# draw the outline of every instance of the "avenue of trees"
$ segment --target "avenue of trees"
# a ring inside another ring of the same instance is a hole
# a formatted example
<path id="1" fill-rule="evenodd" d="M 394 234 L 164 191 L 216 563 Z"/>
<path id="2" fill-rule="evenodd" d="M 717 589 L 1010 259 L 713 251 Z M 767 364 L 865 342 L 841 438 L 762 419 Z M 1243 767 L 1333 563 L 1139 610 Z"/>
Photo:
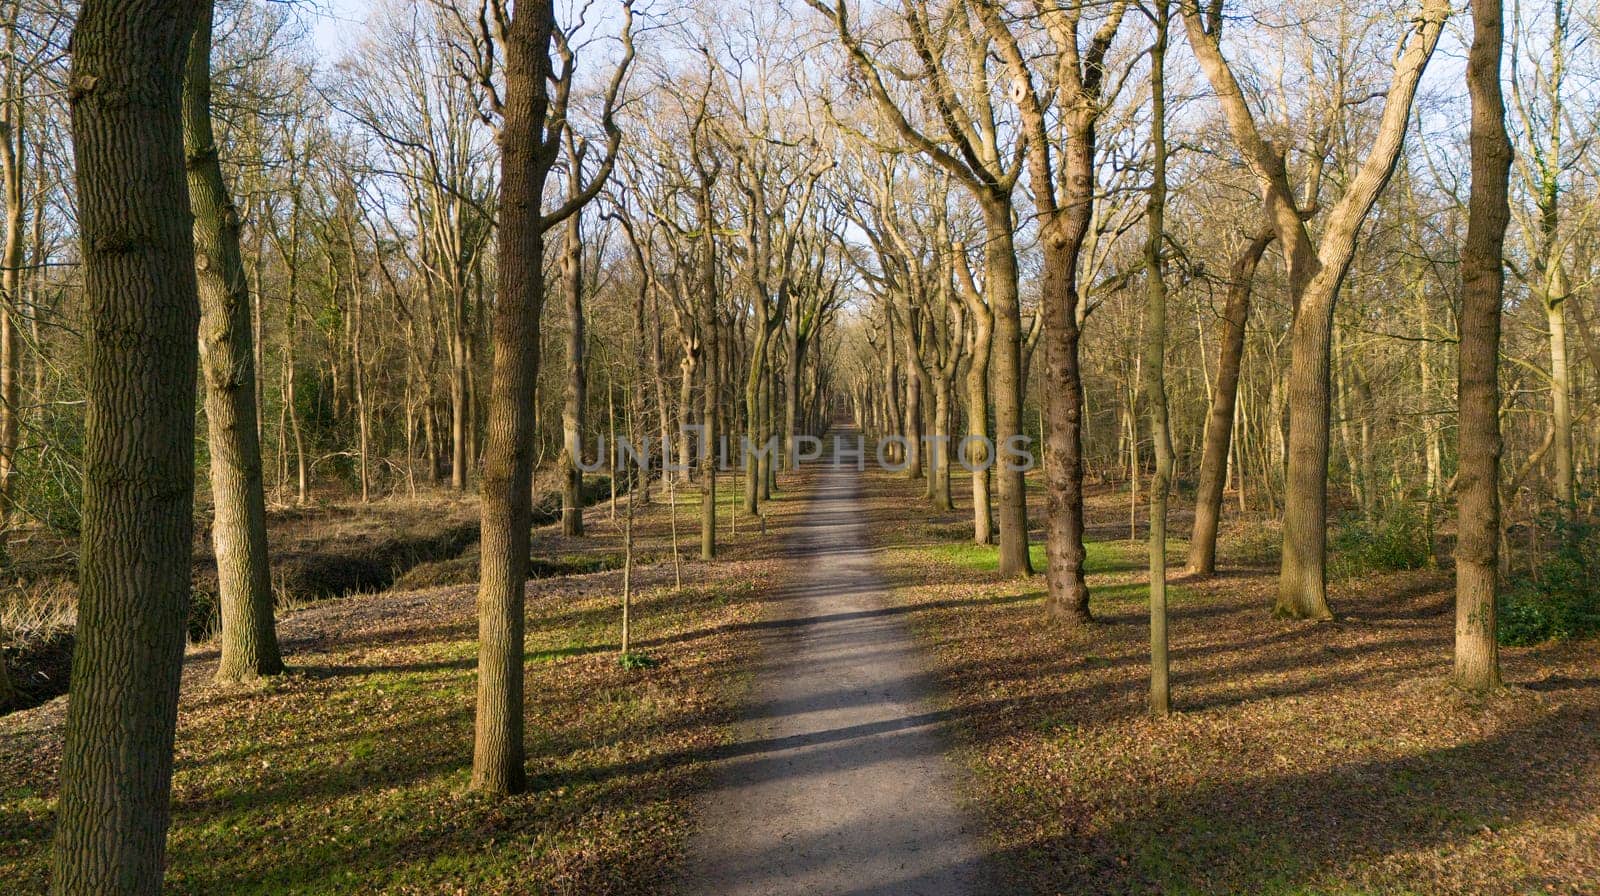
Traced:
<path id="1" fill-rule="evenodd" d="M 901 436 L 900 473 L 937 511 L 964 510 L 973 543 L 996 546 L 1000 577 L 1032 575 L 1028 504 L 1042 522 L 1047 600 L 1039 625 L 1094 624 L 1085 571 L 1085 500 L 1098 489 L 1126 489 L 1129 535 L 1150 539 L 1151 711 L 1165 714 L 1167 539 L 1187 536 L 1187 575 L 1213 576 L 1235 520 L 1253 519 L 1281 545 L 1274 614 L 1329 620 L 1330 557 L 1340 533 L 1421 552 L 1403 562 L 1454 564 L 1457 594 L 1455 684 L 1474 691 L 1499 687 L 1497 614 L 1510 587 L 1562 552 L 1593 550 L 1600 463 L 1600 72 L 1593 51 L 1600 13 L 1586 4 L 1237 2 L 1217 0 L 806 0 L 806 4 L 668 4 L 637 0 L 376 0 L 338 58 L 320 61 L 301 8 L 263 0 L 0 0 L 0 185 L 4 198 L 0 324 L 0 549 L 42 527 L 73 537 L 79 561 L 76 634 L 53 878 L 57 894 L 158 891 L 197 516 L 208 525 L 218 564 L 221 683 L 281 673 L 266 525 L 268 506 L 451 490 L 479 494 L 482 524 L 473 788 L 495 796 L 524 790 L 524 599 L 537 501 L 559 493 L 564 535 L 584 536 L 585 470 L 600 470 L 640 503 L 697 494 L 700 557 L 718 558 L 721 488 L 752 523 L 793 477 L 792 441 L 848 416 L 871 438 Z M 654 456 L 648 474 L 625 469 L 597 446 L 622 434 Z M 997 463 L 984 447 L 1031 439 L 1037 471 Z M 778 446 L 739 464 L 739 443 Z M 724 440 L 736 469 L 717 475 Z"/>

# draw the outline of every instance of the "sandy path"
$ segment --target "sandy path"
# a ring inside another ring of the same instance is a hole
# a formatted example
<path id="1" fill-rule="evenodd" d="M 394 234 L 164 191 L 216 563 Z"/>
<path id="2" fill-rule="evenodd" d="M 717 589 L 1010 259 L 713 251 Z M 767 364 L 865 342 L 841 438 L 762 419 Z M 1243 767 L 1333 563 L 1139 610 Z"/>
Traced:
<path id="1" fill-rule="evenodd" d="M 993 892 L 973 824 L 957 801 L 957 776 L 939 729 L 943 717 L 927 704 L 928 687 L 920 654 L 901 618 L 882 598 L 884 586 L 869 548 L 854 464 L 838 471 L 822 460 L 810 506 L 788 546 L 797 561 L 798 577 L 778 598 L 759 631 L 766 659 L 756 677 L 747 716 L 717 770 L 717 782 L 703 806 L 701 828 L 692 841 L 685 892 L 710 896 L 757 894 L 884 894 L 972 894 Z"/>

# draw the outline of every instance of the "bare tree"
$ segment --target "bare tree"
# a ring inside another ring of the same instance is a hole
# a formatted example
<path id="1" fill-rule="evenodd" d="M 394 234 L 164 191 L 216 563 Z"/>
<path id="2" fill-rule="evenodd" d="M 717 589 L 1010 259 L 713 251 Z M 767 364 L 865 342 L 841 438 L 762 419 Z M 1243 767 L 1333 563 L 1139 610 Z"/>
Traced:
<path id="1" fill-rule="evenodd" d="M 208 6 L 200 13 L 188 59 L 183 96 L 184 136 L 201 309 L 200 353 L 203 370 L 214 515 L 212 532 L 217 560 L 221 631 L 217 680 L 230 682 L 284 671 L 275 632 L 266 525 L 264 482 L 259 433 L 250 292 L 240 248 L 240 217 L 222 175 L 219 149 L 211 124 L 212 7 Z"/>
<path id="2" fill-rule="evenodd" d="M 1230 131 L 1260 189 L 1266 217 L 1275 230 L 1285 256 L 1294 315 L 1289 383 L 1289 461 L 1280 580 L 1275 612 L 1296 618 L 1330 619 L 1326 598 L 1326 536 L 1330 347 L 1335 303 L 1355 252 L 1357 233 L 1392 174 L 1401 151 L 1416 89 L 1451 9 L 1447 0 L 1427 0 L 1400 38 L 1383 110 L 1368 153 L 1324 223 L 1320 238 L 1314 243 L 1289 184 L 1283 152 L 1263 135 L 1242 89 L 1221 48 L 1223 3 L 1213 0 L 1202 7 L 1198 0 L 1182 0 L 1181 9 L 1189 42 L 1221 104 Z"/>
<path id="3" fill-rule="evenodd" d="M 479 590 L 479 670 L 472 787 L 493 794 L 518 793 L 526 787 L 524 729 L 524 612 L 532 518 L 533 393 L 538 374 L 545 234 L 594 199 L 610 174 L 622 136 L 614 115 L 633 56 L 631 4 L 624 3 L 621 35 L 624 51 L 603 94 L 602 123 L 606 137 L 603 159 L 589 183 L 554 209 L 544 210 L 544 185 L 558 158 L 569 120 L 576 59 L 567 33 L 558 28 L 551 0 L 509 6 L 499 0 L 487 0 L 481 8 L 474 69 L 499 125 L 498 138 L 501 150 L 500 211 L 488 431 L 482 473 L 482 556 Z M 503 94 L 494 77 L 498 59 L 503 59 Z"/>
<path id="4" fill-rule="evenodd" d="M 1462 307 L 1460 315 L 1459 408 L 1458 540 L 1456 550 L 1456 630 L 1454 678 L 1457 685 L 1472 690 L 1487 690 L 1500 686 L 1496 616 L 1500 516 L 1499 493 L 1501 441 L 1500 424 L 1499 355 L 1504 276 L 1503 243 L 1509 218 L 1508 181 L 1512 150 L 1507 133 L 1500 81 L 1504 42 L 1501 0 L 1472 0 L 1473 37 L 1468 58 L 1468 86 L 1471 96 L 1471 186 L 1467 232 L 1461 255 Z"/>

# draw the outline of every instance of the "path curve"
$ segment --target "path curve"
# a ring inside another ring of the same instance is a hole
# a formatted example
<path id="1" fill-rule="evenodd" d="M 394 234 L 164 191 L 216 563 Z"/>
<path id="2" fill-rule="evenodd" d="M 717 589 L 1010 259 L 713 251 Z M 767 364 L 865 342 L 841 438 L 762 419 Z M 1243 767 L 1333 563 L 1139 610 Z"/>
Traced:
<path id="1" fill-rule="evenodd" d="M 758 629 L 765 659 L 755 678 L 750 706 L 732 745 L 721 752 L 714 786 L 702 805 L 700 829 L 692 839 L 684 892 L 698 896 L 778 896 L 782 894 L 870 896 L 954 896 L 994 892 L 974 824 L 958 803 L 958 777 L 940 729 L 945 717 L 928 705 L 929 684 L 922 659 L 901 615 L 886 600 L 860 497 L 861 477 L 853 463 L 836 470 L 828 459 L 818 461 L 808 509 L 788 545 L 796 573 Z"/>

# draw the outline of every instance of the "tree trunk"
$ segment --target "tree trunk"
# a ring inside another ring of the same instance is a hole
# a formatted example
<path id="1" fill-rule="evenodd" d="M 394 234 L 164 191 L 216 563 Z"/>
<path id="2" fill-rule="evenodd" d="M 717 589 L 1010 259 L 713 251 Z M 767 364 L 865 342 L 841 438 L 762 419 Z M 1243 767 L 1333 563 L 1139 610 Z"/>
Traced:
<path id="1" fill-rule="evenodd" d="M 1239 382 L 1254 273 L 1275 234 L 1270 228 L 1263 228 L 1234 262 L 1224 314 L 1217 366 L 1217 375 L 1205 431 L 1196 500 L 1195 515 L 1188 556 L 1188 570 L 1193 575 L 1210 576 L 1215 574 L 1216 543 L 1234 424 Z"/>
<path id="2" fill-rule="evenodd" d="M 87 0 L 74 27 L 69 92 L 87 322 L 87 396 L 78 616 L 61 770 L 51 887 L 56 896 L 158 893 L 162 882 L 177 704 L 190 584 L 193 525 L 194 421 L 199 313 L 182 135 L 181 102 L 183 70 L 200 4 L 191 0 Z"/>
<path id="3" fill-rule="evenodd" d="M 1166 534 L 1168 499 L 1175 463 L 1168 416 L 1165 371 L 1167 296 L 1162 259 L 1167 178 L 1167 151 L 1165 133 L 1164 81 L 1169 0 L 1157 0 L 1155 41 L 1151 53 L 1151 139 L 1153 159 L 1152 184 L 1148 200 L 1147 222 L 1149 233 L 1145 248 L 1148 291 L 1146 313 L 1145 386 L 1155 463 L 1150 492 L 1149 553 L 1149 590 L 1151 669 L 1149 707 L 1152 715 L 1160 717 L 1170 714 L 1169 662 L 1167 636 Z"/>
<path id="4" fill-rule="evenodd" d="M 1459 469 L 1457 483 L 1456 620 L 1453 680 L 1459 687 L 1481 691 L 1500 686 L 1496 621 L 1497 567 L 1500 531 L 1499 476 L 1500 453 L 1498 361 L 1503 294 L 1503 241 L 1509 218 L 1508 179 L 1511 156 L 1500 83 L 1503 32 L 1501 0 L 1472 0 L 1473 38 L 1469 51 L 1467 80 L 1471 99 L 1471 185 L 1467 231 L 1461 258 L 1463 286 L 1459 328 Z"/>
<path id="5" fill-rule="evenodd" d="M 989 238 L 986 244 L 987 285 L 993 317 L 992 364 L 994 380 L 995 444 L 994 475 L 998 479 L 999 573 L 1002 577 L 1028 576 L 1032 571 L 1028 540 L 1024 469 L 1008 457 L 1005 446 L 1010 437 L 1022 435 L 1021 342 L 1017 265 L 1009 208 L 992 201 L 985 204 L 984 215 Z M 1075 344 L 1072 365 L 1076 367 Z"/>
<path id="6" fill-rule="evenodd" d="M 967 427 L 961 452 L 970 471 L 975 545 L 993 544 L 994 530 L 990 495 L 992 458 L 985 454 L 985 448 L 989 443 L 989 363 L 991 354 L 993 315 L 986 301 L 973 281 L 963 246 L 957 245 L 954 249 L 958 278 L 972 322 L 971 341 L 971 355 L 965 381 Z"/>
<path id="7" fill-rule="evenodd" d="M 203 371 L 214 512 L 212 533 L 217 566 L 221 625 L 218 681 L 231 682 L 284 671 L 275 634 L 256 396 L 250 295 L 241 258 L 239 216 L 224 182 L 210 116 L 210 61 L 213 15 L 209 6 L 200 13 L 188 60 L 183 105 L 189 195 L 194 217 L 195 262 L 201 306 L 200 354 Z"/>
<path id="8" fill-rule="evenodd" d="M 582 442 L 587 398 L 585 360 L 586 343 L 582 289 L 582 251 L 580 217 L 574 214 L 566 223 L 561 261 L 561 280 L 568 318 L 566 372 L 562 418 L 563 432 L 563 448 L 560 463 L 562 479 L 562 531 L 564 536 L 575 537 L 584 535 L 582 493 L 583 474 L 579 466 L 583 456 Z M 578 176 L 575 171 L 568 179 L 573 183 Z"/>
<path id="9" fill-rule="evenodd" d="M 1558 512 L 1565 516 L 1571 515 L 1576 497 L 1573 445 L 1573 421 L 1571 407 L 1571 373 L 1567 345 L 1566 325 L 1564 312 L 1568 290 L 1562 262 L 1558 258 L 1551 261 L 1552 268 L 1544 298 L 1544 306 L 1549 333 L 1549 344 L 1551 367 L 1551 408 L 1555 436 L 1553 450 L 1555 473 L 1553 486 Z"/>
<path id="10" fill-rule="evenodd" d="M 472 787 L 496 795 L 519 793 L 526 788 L 524 729 L 525 592 L 531 539 L 534 400 L 539 368 L 543 283 L 542 193 L 549 164 L 541 159 L 554 17 L 551 0 L 538 0 L 516 7 L 505 41 L 503 121 L 500 134 L 501 174 L 488 424 L 481 479 L 482 534 L 479 594 L 479 654 Z"/>

